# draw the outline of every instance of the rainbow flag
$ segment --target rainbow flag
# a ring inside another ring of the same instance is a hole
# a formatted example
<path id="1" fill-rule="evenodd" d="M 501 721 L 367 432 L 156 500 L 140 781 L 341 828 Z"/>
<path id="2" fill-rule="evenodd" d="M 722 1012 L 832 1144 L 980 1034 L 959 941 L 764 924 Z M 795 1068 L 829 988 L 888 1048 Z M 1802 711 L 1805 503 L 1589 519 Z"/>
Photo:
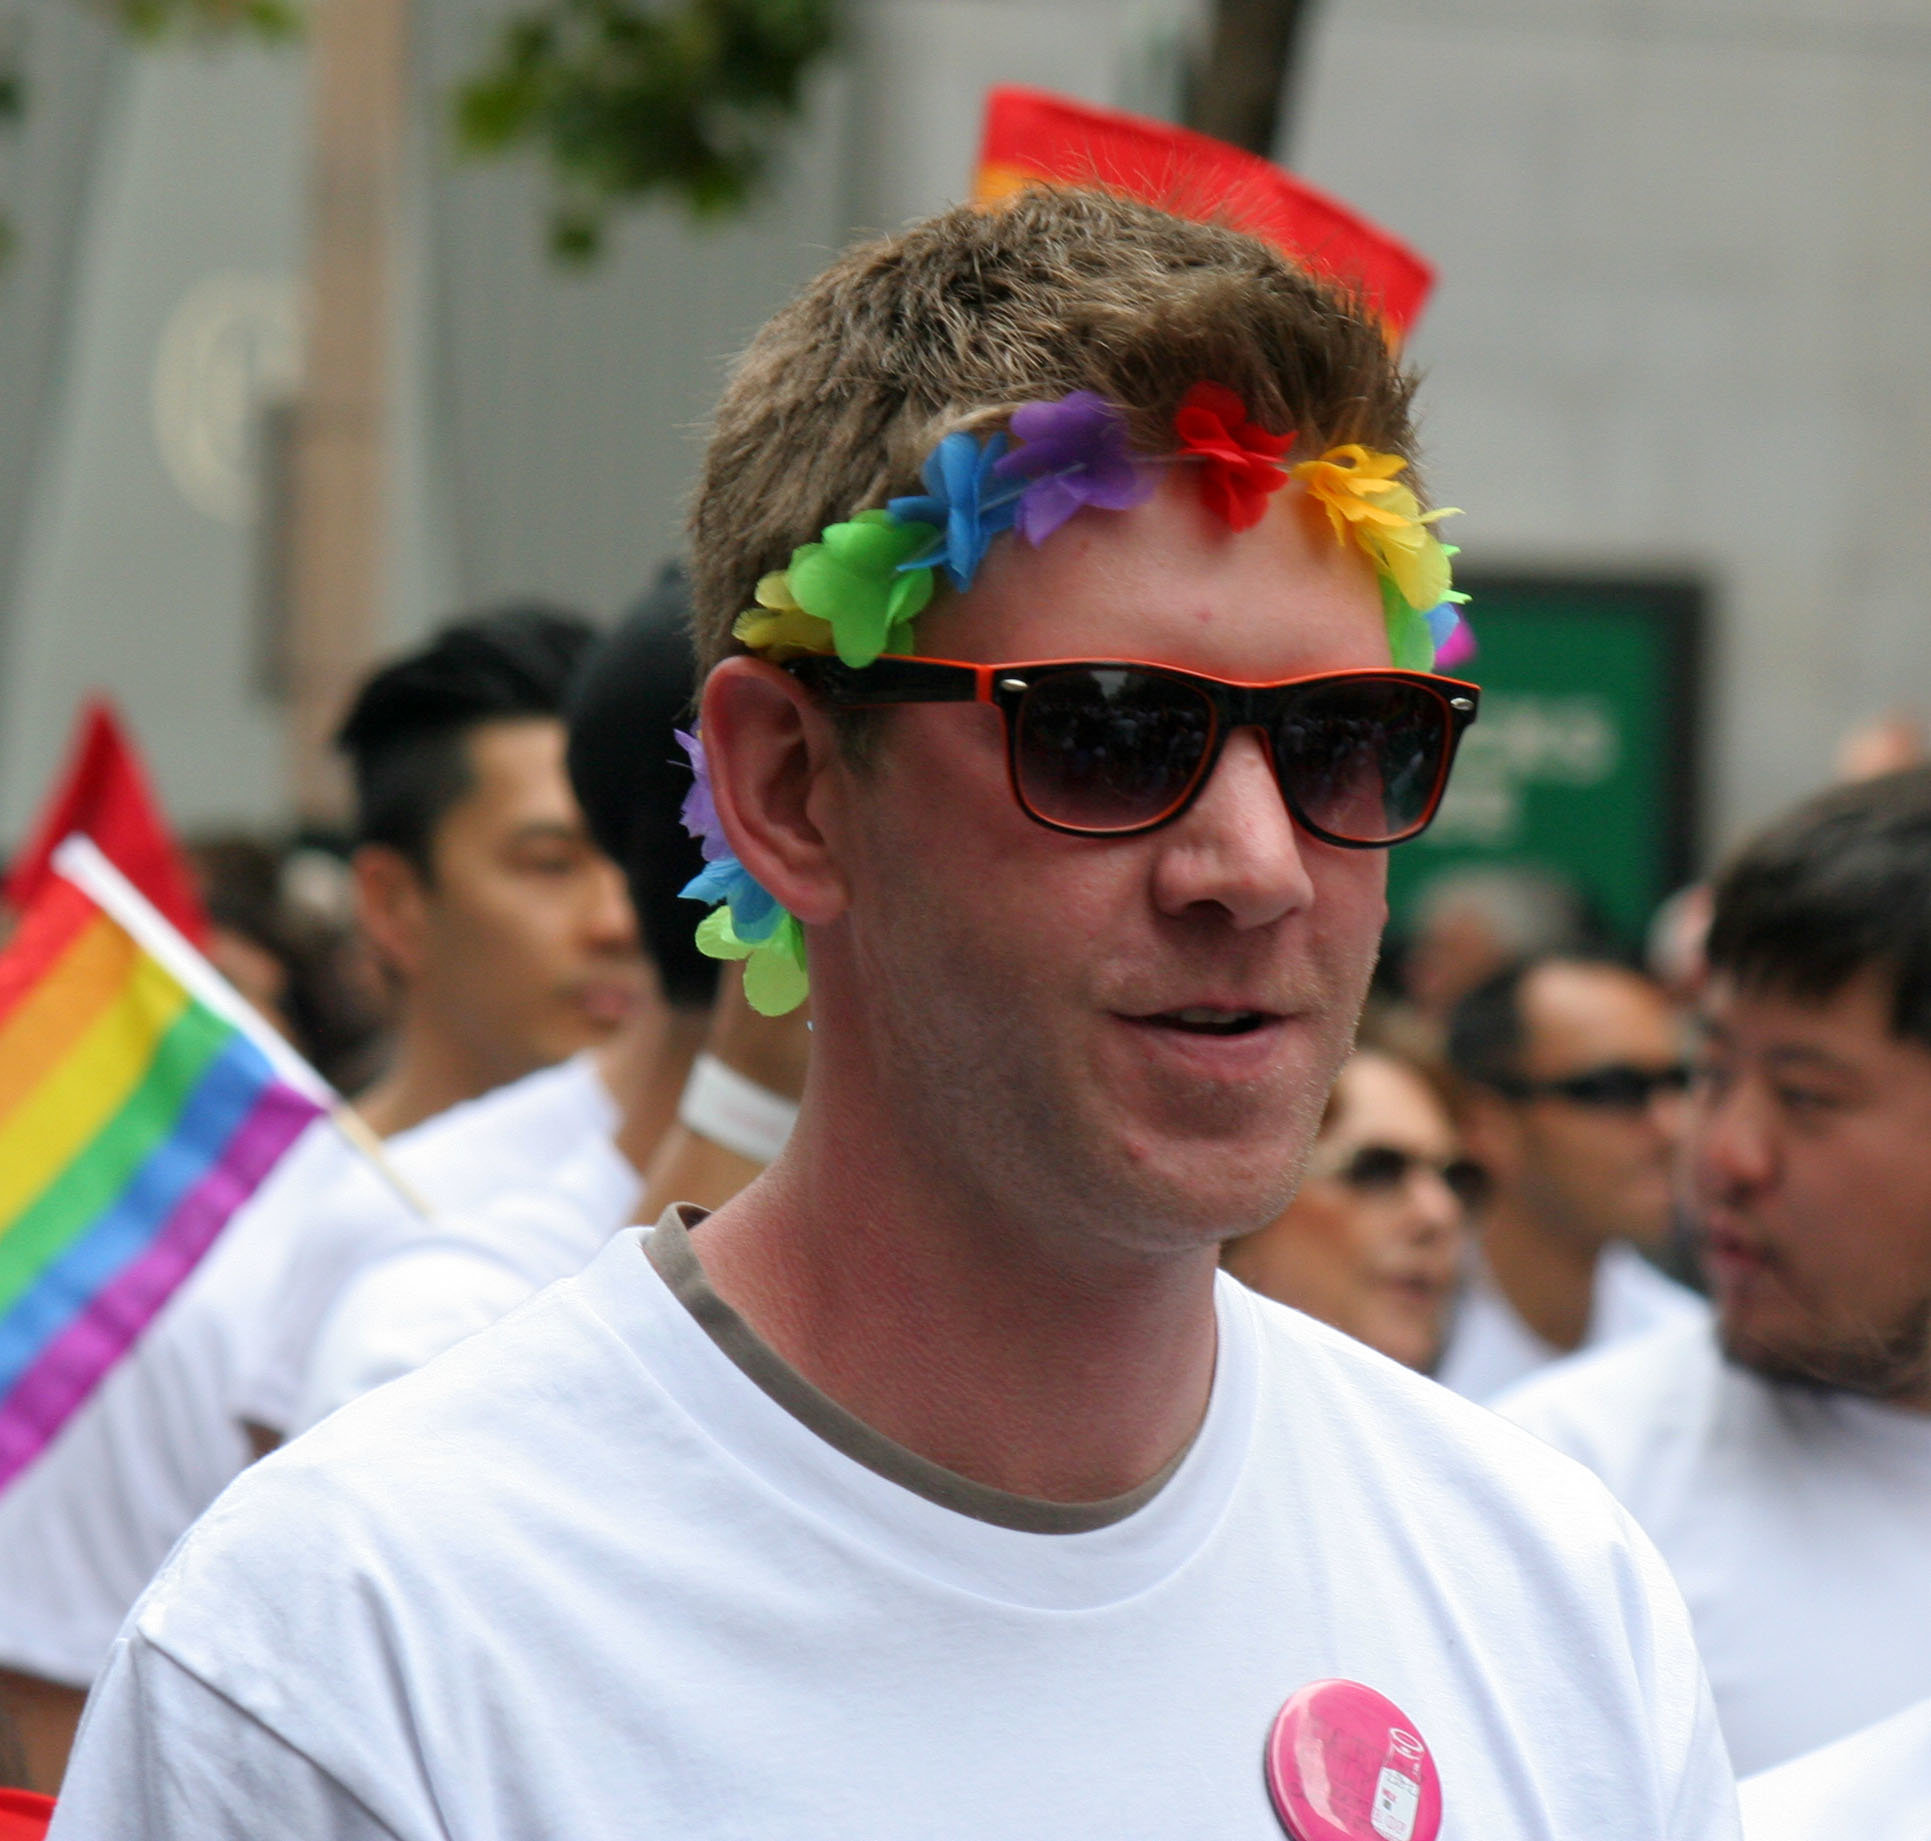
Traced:
<path id="1" fill-rule="evenodd" d="M 235 1212 L 307 1127 L 335 1105 L 331 1090 L 217 975 L 87 839 L 75 835 L 54 852 L 54 876 L 0 954 L 0 1490 L 48 1444 L 185 1280 Z"/>

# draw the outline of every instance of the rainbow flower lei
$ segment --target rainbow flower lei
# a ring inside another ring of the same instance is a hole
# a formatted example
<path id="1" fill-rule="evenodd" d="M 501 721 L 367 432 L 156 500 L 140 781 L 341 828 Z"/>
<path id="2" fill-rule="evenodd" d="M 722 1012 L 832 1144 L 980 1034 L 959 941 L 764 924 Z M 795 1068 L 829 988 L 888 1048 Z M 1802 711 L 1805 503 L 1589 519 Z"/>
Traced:
<path id="1" fill-rule="evenodd" d="M 1016 409 L 1007 429 L 980 439 L 962 430 L 945 436 L 923 463 L 921 494 L 902 496 L 829 527 L 756 585 L 755 604 L 735 621 L 733 635 L 752 652 L 779 661 L 806 653 L 835 653 L 847 666 L 863 669 L 885 652 L 911 652 L 913 623 L 934 595 L 940 569 L 959 592 L 967 591 L 993 538 L 1011 530 L 1038 546 L 1082 507 L 1123 511 L 1151 497 L 1164 467 L 1181 460 L 1197 467 L 1204 500 L 1237 531 L 1260 522 L 1270 496 L 1294 479 L 1324 510 L 1338 542 L 1357 544 L 1376 569 L 1394 666 L 1423 671 L 1468 658 L 1474 649 L 1450 576 L 1454 547 L 1442 543 L 1431 528 L 1451 511 L 1422 512 L 1398 456 L 1347 443 L 1297 463 L 1286 460 L 1295 436 L 1271 434 L 1250 421 L 1236 392 L 1203 381 L 1190 388 L 1174 418 L 1175 448 L 1164 457 L 1136 454 L 1123 410 L 1088 390 Z M 800 923 L 736 860 L 718 822 L 702 741 L 680 732 L 695 778 L 681 812 L 687 830 L 699 840 L 706 867 L 681 893 L 713 907 L 695 935 L 700 950 L 719 959 L 744 961 L 746 999 L 764 1015 L 782 1015 L 804 1000 L 808 984 Z"/>

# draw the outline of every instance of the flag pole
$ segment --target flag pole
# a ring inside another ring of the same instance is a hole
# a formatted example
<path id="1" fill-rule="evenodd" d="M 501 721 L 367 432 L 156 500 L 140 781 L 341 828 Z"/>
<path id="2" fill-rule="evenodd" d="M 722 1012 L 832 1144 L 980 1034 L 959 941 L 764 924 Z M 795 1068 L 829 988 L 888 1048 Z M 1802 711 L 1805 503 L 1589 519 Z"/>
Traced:
<path id="1" fill-rule="evenodd" d="M 57 845 L 51 860 L 54 870 L 90 897 L 199 1002 L 243 1033 L 265 1056 L 279 1078 L 319 1106 L 342 1137 L 368 1161 L 413 1214 L 426 1218 L 430 1211 L 393 1164 L 381 1141 L 357 1111 L 253 1008 L 84 834 L 74 833 Z"/>

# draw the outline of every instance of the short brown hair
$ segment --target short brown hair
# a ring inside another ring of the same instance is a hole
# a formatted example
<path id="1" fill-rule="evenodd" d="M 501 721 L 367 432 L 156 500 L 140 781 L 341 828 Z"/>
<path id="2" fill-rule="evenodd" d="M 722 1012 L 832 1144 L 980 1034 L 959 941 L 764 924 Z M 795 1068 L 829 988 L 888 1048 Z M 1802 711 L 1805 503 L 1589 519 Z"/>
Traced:
<path id="1" fill-rule="evenodd" d="M 1127 410 L 1136 446 L 1154 454 L 1172 448 L 1171 418 L 1190 385 L 1207 379 L 1235 390 L 1254 420 L 1274 431 L 1298 430 L 1301 457 L 1350 440 L 1413 458 L 1412 375 L 1399 366 L 1372 311 L 1259 240 L 1102 192 L 1039 187 L 994 211 L 963 206 L 847 252 L 758 333 L 724 391 L 693 512 L 694 622 L 700 673 L 737 649 L 730 626 L 751 603 L 757 581 L 828 524 L 917 488 L 918 469 L 935 443 L 954 428 L 1000 425 L 1018 405 L 1091 389 Z"/>

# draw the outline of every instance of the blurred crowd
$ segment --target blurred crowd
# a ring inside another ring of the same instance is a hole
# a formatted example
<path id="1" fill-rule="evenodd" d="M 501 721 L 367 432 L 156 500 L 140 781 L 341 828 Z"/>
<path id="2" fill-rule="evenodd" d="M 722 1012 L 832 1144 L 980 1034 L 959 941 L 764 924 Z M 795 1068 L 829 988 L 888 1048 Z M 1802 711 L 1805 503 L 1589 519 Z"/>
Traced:
<path id="1" fill-rule="evenodd" d="M 279 1171 L 55 1450 L 0 1499 L 0 1775 L 53 1788 L 86 1690 L 130 1604 L 178 1536 L 252 1457 L 446 1349 L 589 1260 L 612 1231 L 677 1201 L 721 1204 L 780 1149 L 805 1078 L 808 1023 L 753 1014 L 735 975 L 694 950 L 682 887 L 703 865 L 679 818 L 691 781 L 677 737 L 692 695 L 686 583 L 674 566 L 607 635 L 558 608 L 515 604 L 465 616 L 369 678 L 339 732 L 355 785 L 355 831 L 344 839 L 204 835 L 188 845 L 218 969 L 344 1095 L 384 1147 L 378 1160 L 326 1139 Z M 1678 1571 L 1740 1772 L 1771 1767 L 1931 1693 L 1921 1639 L 1895 1640 L 1898 1618 L 1931 1616 L 1931 1582 L 1914 1554 L 1880 1602 L 1856 1586 L 1895 1549 L 1915 1549 L 1931 1494 L 1931 1422 L 1851 1423 L 1841 1409 L 1883 1397 L 1864 1369 L 1833 1370 L 1740 1328 L 1763 1269 L 1798 1270 L 1823 1315 L 1836 1274 L 1776 1238 L 1787 1215 L 1768 1127 L 1733 1116 L 1748 1023 L 1711 1015 L 1706 934 L 1727 895 L 1688 888 L 1660 909 L 1641 957 L 1612 950 L 1575 889 L 1536 869 L 1497 868 L 1442 876 L 1387 951 L 1356 1051 L 1332 1093 L 1295 1201 L 1273 1224 L 1224 1247 L 1232 1275 L 1466 1396 L 1501 1408 L 1603 1473 Z M 1846 769 L 1925 807 L 1910 735 L 1846 747 Z M 1830 1213 L 1832 1175 L 1861 1207 L 1855 1160 L 1891 1154 L 1868 1143 L 1821 1164 L 1803 1208 Z M 1715 1317 L 1703 1267 L 1712 1211 L 1729 1224 Z M 1755 1403 L 1723 1395 L 1739 1373 L 1796 1385 Z M 1734 947 L 1722 977 L 1732 1009 L 1757 988 Z M 1884 1274 L 1845 1311 L 1885 1316 Z M 1767 986 L 1808 978 L 1801 941 Z M 1866 801 L 1841 822 L 1878 825 L 1890 808 Z M 1803 1100 L 1774 1098 L 1805 1131 Z M 1789 1078 L 1849 1080 L 1805 1065 Z"/>
<path id="2" fill-rule="evenodd" d="M 195 835 L 186 844 L 217 968 L 385 1138 L 583 1054 L 623 1112 L 620 1145 L 642 1171 L 673 1145 L 683 1167 L 696 1152 L 675 1116 L 695 1058 L 717 1036 L 744 1078 L 790 1100 L 803 1080 L 800 1024 L 753 1016 L 726 977 L 728 1000 L 714 1018 L 718 966 L 691 948 L 680 891 L 702 862 L 678 815 L 691 781 L 675 732 L 691 692 L 684 578 L 676 566 L 601 645 L 589 621 L 552 607 L 509 605 L 453 622 L 434 643 L 375 675 L 340 731 L 359 797 L 352 835 L 282 839 L 238 832 Z M 1240 1279 L 1485 1402 L 1559 1357 L 1699 1315 L 1703 1282 L 1688 1196 L 1686 1120 L 1711 890 L 1695 883 L 1661 903 L 1637 951 L 1620 949 L 1573 882 L 1541 867 L 1501 865 L 1438 874 L 1387 940 L 1353 1060 L 1336 1086 L 1296 1203 L 1266 1231 L 1229 1243 L 1223 1263 Z M 1890 714 L 1844 738 L 1837 759 L 1846 782 L 1892 773 L 1923 759 L 1923 737 L 1908 718 Z"/>

